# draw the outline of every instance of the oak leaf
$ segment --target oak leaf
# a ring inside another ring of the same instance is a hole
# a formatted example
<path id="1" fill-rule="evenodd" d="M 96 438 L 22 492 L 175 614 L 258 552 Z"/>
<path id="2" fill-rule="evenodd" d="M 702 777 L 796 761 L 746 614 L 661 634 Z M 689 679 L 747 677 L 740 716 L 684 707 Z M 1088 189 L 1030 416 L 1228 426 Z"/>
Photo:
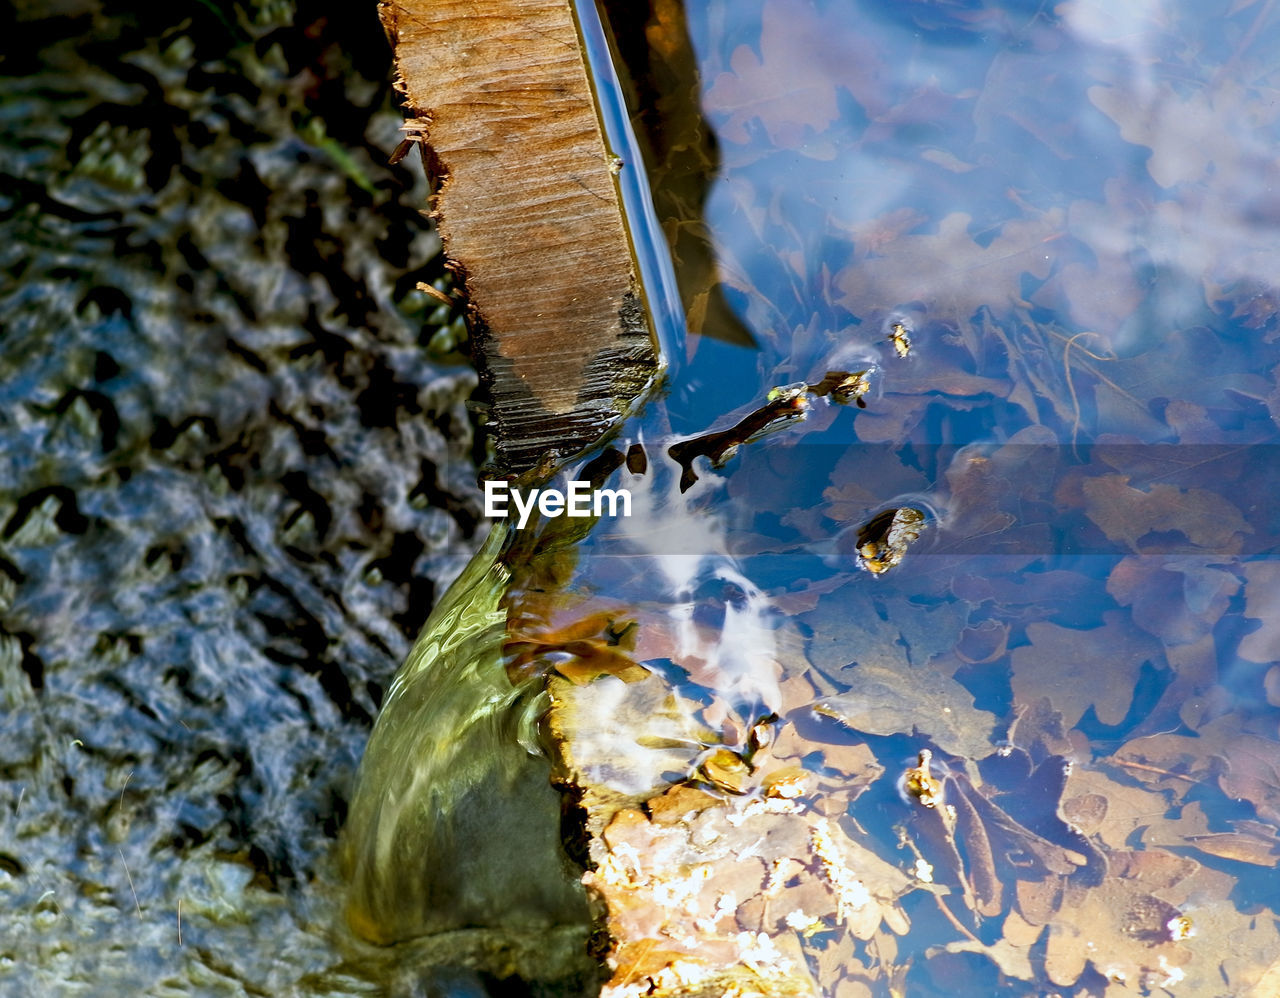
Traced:
<path id="1" fill-rule="evenodd" d="M 915 669 L 892 668 L 869 662 L 841 672 L 840 679 L 850 687 L 846 692 L 820 700 L 815 706 L 816 712 L 836 719 L 856 731 L 874 735 L 917 734 L 928 737 L 937 747 L 953 755 L 975 760 L 990 754 L 993 749 L 991 738 L 996 719 L 995 714 L 975 708 L 973 695 L 955 680 L 927 667 Z"/>
<path id="2" fill-rule="evenodd" d="M 1252 803 L 1259 817 L 1275 825 L 1280 825 L 1280 742 L 1251 734 L 1238 734 L 1222 748 L 1227 768 L 1219 777 L 1219 784 L 1228 797 L 1235 799 L 1246 799 Z"/>
<path id="3" fill-rule="evenodd" d="M 875 308 L 892 308 L 919 301 L 927 307 L 929 320 L 944 323 L 966 323 L 983 305 L 1001 310 L 1022 299 L 1022 275 L 1046 278 L 1059 251 L 1052 239 L 1062 232 L 1063 215 L 1053 211 L 1036 218 L 1007 221 L 996 238 L 982 246 L 970 233 L 971 216 L 957 212 L 940 219 L 934 233 L 902 235 L 881 248 L 881 256 L 856 262 L 838 273 L 834 281 L 842 296 L 838 301 L 855 315 L 864 315 Z"/>
<path id="4" fill-rule="evenodd" d="M 1017 701 L 1028 704 L 1046 696 L 1062 714 L 1064 722 L 1069 727 L 1076 725 L 1089 707 L 1093 707 L 1099 720 L 1108 725 L 1118 725 L 1127 715 L 1140 670 L 1144 662 L 1161 662 L 1160 646 L 1150 636 L 1134 629 L 1121 611 L 1107 611 L 1101 627 L 1082 631 L 1044 622 L 1032 622 L 1026 629 L 1029 645 L 1015 649 L 1012 655 L 1012 686 Z"/>
<path id="5" fill-rule="evenodd" d="M 1152 533 L 1180 532 L 1194 547 L 1227 554 L 1240 550 L 1240 534 L 1253 532 L 1236 507 L 1217 493 L 1197 488 L 1184 489 L 1165 483 L 1154 484 L 1145 490 L 1131 486 L 1127 475 L 1109 474 L 1084 479 L 1085 512 L 1103 531 L 1110 540 L 1123 544 L 1136 553 L 1143 553 L 1142 540 Z"/>
<path id="6" fill-rule="evenodd" d="M 1265 663 L 1280 660 L 1280 564 L 1272 561 L 1257 561 L 1244 564 L 1243 571 L 1246 580 L 1244 617 L 1259 621 L 1260 626 L 1242 639 L 1239 646 L 1239 656 L 1252 662 Z"/>
<path id="7" fill-rule="evenodd" d="M 1130 556 L 1123 559 L 1111 570 L 1106 590 L 1123 606 L 1131 606 L 1134 621 L 1139 627 L 1170 645 L 1189 645 L 1210 633 L 1226 611 L 1230 600 L 1239 588 L 1239 580 L 1235 575 L 1205 563 L 1202 559 L 1180 558 L 1162 559 Z"/>
<path id="8" fill-rule="evenodd" d="M 1098 840 L 1111 849 L 1122 849 L 1128 846 L 1134 833 L 1165 821 L 1170 805 L 1162 793 L 1145 787 L 1124 783 L 1091 766 L 1077 765 L 1069 775 L 1062 807 L 1064 815 L 1076 822 L 1083 832 Z"/>
<path id="9" fill-rule="evenodd" d="M 739 45 L 730 56 L 730 71 L 718 74 L 704 95 L 704 107 L 722 139 L 739 145 L 751 142 L 751 123 L 759 120 L 774 147 L 795 148 L 839 119 L 837 85 L 844 85 L 865 103 L 878 104 L 873 79 L 879 57 L 869 42 L 843 28 L 838 20 L 832 22 L 816 14 L 813 6 L 800 0 L 769 0 L 764 5 L 759 55 L 750 45 Z"/>
<path id="10" fill-rule="evenodd" d="M 1061 986 L 1073 985 L 1090 964 L 1108 980 L 1142 991 L 1174 985 L 1184 976 L 1180 968 L 1192 958 L 1184 944 L 1171 938 L 1170 924 L 1182 914 L 1178 908 L 1152 893 L 1195 870 L 1196 863 L 1166 854 L 1148 853 L 1114 853 L 1111 859 L 1118 872 L 1096 888 L 1066 886 L 1059 909 L 1049 921 L 1050 930 L 1045 953 L 1045 967 L 1050 980 Z M 1173 864 L 1159 862 L 1167 857 Z"/>

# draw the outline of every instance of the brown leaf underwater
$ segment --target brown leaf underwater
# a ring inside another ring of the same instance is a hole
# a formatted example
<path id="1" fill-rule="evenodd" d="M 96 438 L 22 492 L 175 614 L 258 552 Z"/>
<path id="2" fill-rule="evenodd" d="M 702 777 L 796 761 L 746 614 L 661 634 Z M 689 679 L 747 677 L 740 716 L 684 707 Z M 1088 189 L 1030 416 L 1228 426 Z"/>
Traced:
<path id="1" fill-rule="evenodd" d="M 713 625 L 682 634 L 657 604 L 580 613 L 582 632 L 534 628 L 515 651 L 557 658 L 552 686 L 558 778 L 585 789 L 594 864 L 586 883 L 609 912 L 611 995 L 692 994 L 702 979 L 723 993 L 871 995 L 919 993 L 1208 996 L 1276 994 L 1280 965 L 1273 872 L 1280 864 L 1279 573 L 1271 563 L 1280 355 L 1274 196 L 1265 183 L 1280 107 L 1272 98 L 1268 5 L 1235 4 L 1211 63 L 1184 3 L 1116 15 L 1096 0 L 1065 0 L 963 80 L 903 80 L 898 31 L 877 15 L 852 31 L 831 5 L 764 0 L 732 43 L 701 55 L 701 78 L 691 79 L 717 143 L 697 146 L 717 176 L 706 209 L 663 220 L 678 255 L 693 241 L 711 249 L 697 267 L 691 328 L 705 329 L 715 293 L 754 342 L 741 356 L 694 335 L 680 359 L 704 377 L 724 367 L 758 379 L 698 426 L 736 427 L 777 386 L 823 387 L 827 372 L 859 373 L 862 408 L 821 400 L 773 434 L 716 439 L 698 455 L 696 489 L 718 489 L 740 515 L 734 564 L 746 575 L 754 555 L 795 557 L 798 573 L 760 585 L 774 613 L 765 704 L 734 696 L 718 678 Z M 854 561 L 858 529 L 887 509 L 927 509 L 928 527 L 891 570 L 873 578 Z M 958 38 L 1010 31 L 1005 8 L 902 4 L 894 15 L 923 38 L 940 22 Z M 1106 58 L 1067 57 L 1081 39 L 1103 46 Z M 609 616 L 638 624 L 628 645 Z M 941 114 L 965 122 L 955 133 L 937 127 Z M 1055 112 L 1070 90 L 1080 114 Z M 582 569 L 583 592 L 608 592 Z"/>

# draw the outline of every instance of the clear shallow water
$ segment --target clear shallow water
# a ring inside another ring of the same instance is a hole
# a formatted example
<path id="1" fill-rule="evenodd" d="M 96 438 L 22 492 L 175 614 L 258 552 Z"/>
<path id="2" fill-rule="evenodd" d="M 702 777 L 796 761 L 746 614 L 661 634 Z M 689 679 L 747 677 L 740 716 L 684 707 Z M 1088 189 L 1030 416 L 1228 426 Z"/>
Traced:
<path id="1" fill-rule="evenodd" d="M 463 567 L 477 522 L 468 398 L 475 377 L 432 336 L 458 330 L 414 285 L 444 280 L 438 241 L 418 211 L 426 192 L 420 169 L 387 167 L 402 118 L 389 97 L 390 56 L 374 10 L 275 4 L 157 10 L 75 3 L 5 9 L 0 154 L 0 974 L 0 995 L 370 993 L 380 972 L 334 973 L 332 855 L 357 762 L 382 693 L 442 585 Z"/>
<path id="2" fill-rule="evenodd" d="M 672 349 L 669 387 L 614 444 L 643 444 L 649 471 L 612 473 L 635 491 L 635 513 L 542 560 L 517 547 L 513 609 L 558 628 L 603 609 L 639 625 L 627 654 L 650 678 L 582 685 L 584 757 L 610 760 L 595 777 L 646 794 L 700 770 L 765 711 L 781 713 L 779 763 L 795 762 L 844 835 L 906 877 L 920 824 L 893 785 L 925 744 L 981 785 L 1023 829 L 1038 824 L 1019 799 L 1054 803 L 1109 860 L 1100 891 L 1055 898 L 1018 876 L 965 940 L 918 884 L 895 899 L 869 936 L 827 925 L 797 945 L 838 994 L 1131 994 L 1147 971 L 1167 994 L 1250 993 L 1274 955 L 1277 659 L 1270 475 L 1276 364 L 1270 167 L 1274 34 L 1265 2 L 1201 23 L 1185 8 L 1131 7 L 1123 23 L 1096 7 L 784 4 L 704 6 L 649 33 L 667 137 L 652 136 L 654 199 L 673 244 L 695 334 Z M 167 993 L 370 992 L 388 968 L 327 974 L 335 900 L 324 881 L 349 779 L 383 683 L 427 610 L 423 572 L 454 573 L 459 542 L 474 525 L 464 397 L 471 380 L 424 365 L 413 282 L 440 276 L 409 178 L 378 166 L 397 140 L 394 112 L 346 121 L 335 107 L 381 108 L 386 61 L 348 66 L 356 36 L 336 14 L 299 35 L 282 7 L 224 21 L 206 7 L 189 30 L 102 15 L 44 21 L 18 13 L 28 40 L 5 82 L 14 137 L 3 167 L 20 195 L 7 203 L 4 516 L 5 879 L 10 919 L 0 989 L 94 993 L 102 984 Z M 815 383 L 831 365 L 871 370 L 866 410 L 814 399 L 806 420 L 752 443 L 683 493 L 668 445 L 747 415 L 776 384 Z M 1128 904 L 1192 920 L 1186 945 L 1120 952 L 1128 983 L 1107 986 L 1071 940 Z M 934 520 L 900 566 L 875 579 L 856 563 L 857 529 L 879 510 L 909 500 Z M 1040 766 L 1027 774 L 965 764 L 1007 740 Z M 934 863 L 955 904 L 977 848 L 965 843 L 959 868 Z M 542 629 L 549 662 L 615 658 L 571 653 Z M 480 981 L 460 974 L 433 987 L 479 994 Z M 886 339 L 900 320 L 913 341 L 904 359 Z M 1076 761 L 1065 787 L 1054 784 L 1055 758 Z"/>
<path id="3" fill-rule="evenodd" d="M 1279 943 L 1274 903 L 1280 670 L 1272 634 L 1277 353 L 1275 204 L 1268 158 L 1276 143 L 1276 24 L 1266 3 L 1205 17 L 1193 5 L 1127 8 L 1122 17 L 1096 6 L 775 3 L 652 6 L 641 57 L 627 43 L 656 207 L 671 244 L 692 334 L 671 353 L 669 389 L 612 442 L 620 456 L 639 443 L 648 455 L 643 475 L 621 466 L 607 482 L 633 489 L 634 516 L 601 522 L 575 553 L 514 599 L 562 673 L 576 668 L 561 638 L 596 613 L 637 622 L 628 657 L 649 671 L 569 689 L 584 740 L 605 729 L 617 736 L 581 747 L 584 771 L 617 793 L 652 794 L 699 770 L 716 745 L 745 755 L 745 730 L 772 711 L 796 740 L 777 759 L 801 767 L 830 795 L 833 746 L 868 746 L 875 760 L 840 819 L 843 832 L 906 872 L 918 847 L 941 872 L 921 818 L 893 787 L 924 745 L 942 753 L 1014 821 L 1089 859 L 1067 880 L 996 864 L 999 898 L 973 888 L 980 848 L 961 834 L 949 902 L 958 930 L 919 885 L 899 900 L 914 927 L 854 936 L 839 926 L 800 939 L 807 964 L 829 994 L 993 994 L 1257 993 Z M 869 371 L 865 410 L 813 396 L 806 417 L 744 445 L 718 468 L 696 458 L 697 483 L 684 489 L 668 447 L 746 418 L 776 385 L 816 385 L 832 369 Z M 899 566 L 876 577 L 857 561 L 858 529 L 883 510 L 907 505 L 925 510 L 930 525 Z M 1196 934 L 1175 939 L 1164 918 L 1142 945 L 1105 910 L 1187 916 Z M 999 748 L 1028 767 L 1020 776 L 1000 771 Z M 656 709 L 655 688 L 675 691 L 677 709 Z M 717 931 L 754 928 L 743 908 Z M 889 340 L 897 323 L 911 339 L 906 357 Z M 1054 820 L 1028 814 L 1035 800 Z"/>

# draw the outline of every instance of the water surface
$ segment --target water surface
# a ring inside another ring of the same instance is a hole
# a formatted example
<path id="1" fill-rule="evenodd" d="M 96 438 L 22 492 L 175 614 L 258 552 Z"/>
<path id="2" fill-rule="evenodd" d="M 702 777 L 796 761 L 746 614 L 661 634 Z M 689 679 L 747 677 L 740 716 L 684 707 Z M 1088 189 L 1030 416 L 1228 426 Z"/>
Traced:
<path id="1" fill-rule="evenodd" d="M 1270 612 L 1275 603 L 1276 285 L 1276 24 L 1269 3 L 1239 4 L 1209 17 L 1194 5 L 997 4 L 764 2 L 653 6 L 621 41 L 659 219 L 670 243 L 690 334 L 671 351 L 669 389 L 618 436 L 611 483 L 633 489 L 634 516 L 605 521 L 553 574 L 562 596 L 549 598 L 545 573 L 523 603 L 558 672 L 584 680 L 561 638 L 601 612 L 637 622 L 629 666 L 564 694 L 596 714 L 580 753 L 603 786 L 641 797 L 686 779 L 721 790 L 704 766 L 718 746 L 749 757 L 746 730 L 772 712 L 795 740 L 776 759 L 809 771 L 824 795 L 838 792 L 831 753 L 866 746 L 874 760 L 845 777 L 841 831 L 905 873 L 926 857 L 951 890 L 944 900 L 918 882 L 876 931 L 796 925 L 808 968 L 831 994 L 1214 994 L 1259 988 L 1279 946 L 1275 906 L 1279 669 Z M 952 793 L 977 792 L 1020 827 L 1074 854 L 1072 873 L 998 861 L 984 890 L 977 839 L 961 835 L 947 875 L 921 816 L 895 789 L 924 746 L 946 759 Z M 768 435 L 681 470 L 670 451 L 757 412 L 780 387 L 806 409 Z M 900 506 L 922 510 L 929 525 L 898 566 L 876 575 L 860 555 L 860 527 Z M 813 390 L 830 370 L 866 372 L 864 409 Z M 1106 920 L 1118 909 L 1162 918 L 1141 930 Z M 715 931 L 756 930 L 743 908 Z M 647 467 L 619 463 L 640 445 Z"/>
<path id="2" fill-rule="evenodd" d="M 438 239 L 419 212 L 427 188 L 418 166 L 387 167 L 402 119 L 390 96 L 390 55 L 373 7 L 201 4 L 157 10 L 74 3 L 6 10 L 0 160 L 0 792 L 0 993 L 11 995 L 368 993 L 377 986 L 359 974 L 324 976 L 336 959 L 329 936 L 336 906 L 329 863 L 357 762 L 384 688 L 442 586 L 463 566 L 477 522 L 468 399 L 475 379 L 445 342 L 461 322 L 414 288 L 418 280 L 444 286 Z"/>

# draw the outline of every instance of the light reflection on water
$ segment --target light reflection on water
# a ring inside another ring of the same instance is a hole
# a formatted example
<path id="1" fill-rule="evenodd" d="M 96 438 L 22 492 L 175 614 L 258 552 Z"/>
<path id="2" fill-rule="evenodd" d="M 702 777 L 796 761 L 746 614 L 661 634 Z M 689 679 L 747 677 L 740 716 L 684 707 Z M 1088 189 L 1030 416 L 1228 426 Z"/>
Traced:
<path id="1" fill-rule="evenodd" d="M 646 444 L 648 472 L 616 471 L 608 484 L 633 489 L 634 517 L 601 522 L 580 549 L 561 620 L 609 604 L 640 622 L 635 656 L 682 697 L 689 722 L 682 751 L 667 725 L 661 746 L 643 739 L 654 684 L 596 680 L 600 727 L 640 726 L 642 738 L 582 746 L 584 769 L 628 794 L 643 770 L 654 788 L 695 771 L 712 738 L 741 747 L 744 729 L 770 710 L 817 746 L 867 741 L 889 774 L 848 809 L 889 861 L 909 866 L 894 843 L 892 775 L 914 761 L 920 738 L 960 745 L 971 733 L 881 728 L 856 739 L 813 715 L 813 702 L 859 684 L 876 664 L 912 677 L 890 692 L 903 712 L 926 674 L 956 681 L 967 695 L 953 703 L 998 746 L 1009 741 L 1046 766 L 1019 793 L 1044 793 L 1054 758 L 1070 757 L 1077 768 L 1051 795 L 1112 861 L 1099 897 L 1149 886 L 1128 848 L 1191 862 L 1162 894 L 1203 922 L 1184 965 L 1134 965 L 1128 983 L 1197 996 L 1226 978 L 1250 987 L 1266 967 L 1243 956 L 1219 968 L 1249 903 L 1272 904 L 1249 883 L 1274 884 L 1275 854 L 1227 835 L 1274 842 L 1278 794 L 1232 744 L 1274 761 L 1280 700 L 1271 476 L 1277 395 L 1275 200 L 1268 183 L 1276 135 L 1275 27 L 1264 4 L 1206 17 L 1188 5 L 960 5 L 770 1 L 693 5 L 686 26 L 701 77 L 687 81 L 716 140 L 703 210 L 717 273 L 676 271 L 686 303 L 719 292 L 759 347 L 749 351 L 708 324 L 672 352 L 670 386 L 613 445 Z M 1027 976 L 928 948 L 956 938 L 922 900 L 903 901 L 918 925 L 895 958 L 914 994 L 953 993 L 961 969 L 967 994 L 1024 994 L 1029 986 L 1092 994 L 1106 968 L 1073 962 L 1071 904 L 1037 921 L 1022 894 L 975 927 L 982 946 L 1000 946 L 1005 916 L 1049 923 Z M 828 369 L 870 368 L 875 382 L 866 411 L 815 399 L 805 422 L 749 444 L 682 493 L 667 446 L 735 423 L 777 385 L 818 382 Z M 854 552 L 856 528 L 882 509 L 911 504 L 928 511 L 926 539 L 883 578 L 860 570 Z M 855 993 L 885 993 L 894 958 L 878 965 L 861 948 Z M 648 164 L 661 212 L 663 183 L 688 183 L 659 156 Z M 1269 913 L 1243 950 L 1265 953 L 1276 935 Z M 900 358 L 886 338 L 895 321 L 910 327 L 912 352 Z M 678 63 L 670 20 L 663 22 L 654 59 Z M 1152 809 L 1144 821 L 1119 816 L 1132 807 Z M 1111 817 L 1085 815 L 1099 799 Z"/>
<path id="2" fill-rule="evenodd" d="M 338 960 L 329 929 L 339 890 L 329 864 L 357 762 L 393 663 L 406 654 L 435 594 L 467 561 L 477 520 L 466 400 L 476 380 L 449 347 L 463 320 L 414 288 L 419 280 L 445 287 L 439 240 L 419 211 L 428 191 L 422 172 L 388 165 L 402 118 L 389 96 L 390 52 L 372 4 L 204 3 L 174 8 L 71 2 L 6 6 L 0 88 L 0 737 L 0 995 L 373 994 L 385 978 L 326 972 Z"/>

